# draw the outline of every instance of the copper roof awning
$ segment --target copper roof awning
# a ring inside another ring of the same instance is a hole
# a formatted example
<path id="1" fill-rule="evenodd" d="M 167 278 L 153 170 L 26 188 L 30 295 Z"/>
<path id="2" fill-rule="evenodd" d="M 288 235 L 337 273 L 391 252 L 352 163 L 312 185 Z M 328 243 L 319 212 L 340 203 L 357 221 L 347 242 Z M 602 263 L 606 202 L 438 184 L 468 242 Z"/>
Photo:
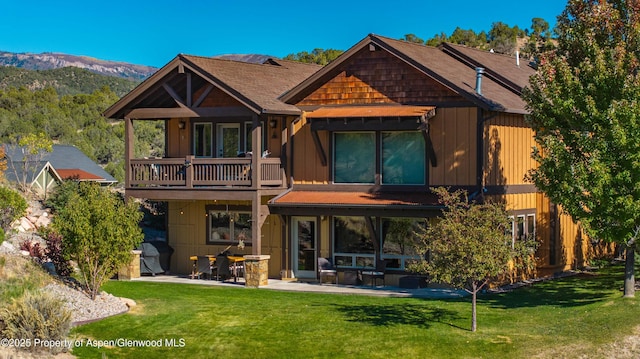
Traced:
<path id="1" fill-rule="evenodd" d="M 435 115 L 435 106 L 345 106 L 343 107 L 322 107 L 312 112 L 306 114 L 306 118 L 353 118 L 376 117 L 423 117 L 430 118 Z"/>
<path id="2" fill-rule="evenodd" d="M 378 193 L 358 192 L 324 191 L 290 191 L 269 201 L 270 213 L 298 215 L 365 215 L 380 216 L 405 215 L 419 217 L 428 217 L 440 214 L 443 207 L 438 203 L 437 196 L 431 193 L 399 192 Z"/>

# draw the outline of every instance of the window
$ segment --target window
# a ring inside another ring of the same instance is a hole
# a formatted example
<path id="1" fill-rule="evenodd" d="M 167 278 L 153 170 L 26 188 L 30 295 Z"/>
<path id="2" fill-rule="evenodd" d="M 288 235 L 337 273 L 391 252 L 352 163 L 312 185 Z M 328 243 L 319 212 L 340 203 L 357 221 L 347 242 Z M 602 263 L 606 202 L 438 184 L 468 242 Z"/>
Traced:
<path id="1" fill-rule="evenodd" d="M 425 226 L 425 220 L 409 218 L 381 218 L 381 243 L 382 253 L 381 258 L 385 260 L 387 264 L 387 268 L 398 269 L 406 269 L 407 265 L 413 260 L 420 259 L 419 253 L 416 250 L 415 245 L 419 242 L 416 233 L 419 233 L 420 228 Z"/>
<path id="2" fill-rule="evenodd" d="M 414 132 L 382 132 L 382 184 L 425 184 L 425 144 L 424 139 L 421 133 L 413 131 Z"/>
<path id="3" fill-rule="evenodd" d="M 519 214 L 510 217 L 511 221 L 511 226 L 512 246 L 517 241 L 526 239 L 526 238 L 535 236 L 535 214 L 529 213 Z"/>
<path id="4" fill-rule="evenodd" d="M 213 127 L 212 123 L 194 123 L 194 155 L 198 157 L 213 157 Z"/>
<path id="5" fill-rule="evenodd" d="M 333 218 L 333 229 L 334 247 L 335 265 L 343 267 L 374 267 L 375 259 L 374 245 L 366 224 L 364 217 L 345 217 L 339 216 Z"/>
<path id="6" fill-rule="evenodd" d="M 333 173 L 334 183 L 346 183 L 396 185 L 424 185 L 426 181 L 425 143 L 424 138 L 419 131 L 387 131 L 377 132 L 371 131 L 369 132 L 334 132 L 333 136 L 334 142 Z M 381 180 L 376 180 L 377 170 L 381 171 Z M 375 164 L 380 163 L 379 170 Z"/>
<path id="7" fill-rule="evenodd" d="M 375 175 L 376 149 L 375 132 L 356 133 L 352 132 L 346 133 L 334 133 L 334 182 L 339 183 L 375 183 Z"/>
<path id="8" fill-rule="evenodd" d="M 241 239 L 245 245 L 250 245 L 252 241 L 251 237 L 252 233 L 252 221 L 250 212 L 235 211 L 228 211 L 209 208 L 207 212 L 207 229 L 208 227 L 207 240 L 207 244 L 222 244 L 237 245 Z"/>

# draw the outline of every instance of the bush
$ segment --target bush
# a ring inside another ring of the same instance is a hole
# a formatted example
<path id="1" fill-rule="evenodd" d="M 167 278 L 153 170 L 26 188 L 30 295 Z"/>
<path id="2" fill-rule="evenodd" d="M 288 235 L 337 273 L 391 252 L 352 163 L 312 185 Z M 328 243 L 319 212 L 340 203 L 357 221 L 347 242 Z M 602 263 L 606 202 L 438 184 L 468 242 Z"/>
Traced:
<path id="1" fill-rule="evenodd" d="M 63 254 L 63 242 L 62 237 L 59 233 L 53 232 L 48 233 L 46 237 L 46 242 L 47 246 L 45 250 L 45 254 L 53 264 L 56 270 L 56 273 L 61 276 L 67 276 L 72 275 L 73 269 L 69 262 Z"/>
<path id="2" fill-rule="evenodd" d="M 5 232 L 9 230 L 12 223 L 25 214 L 28 207 L 26 200 L 17 192 L 9 188 L 0 186 L 0 226 Z"/>
<path id="3" fill-rule="evenodd" d="M 31 344 L 30 349 L 35 350 L 48 350 L 52 352 L 59 352 L 61 348 L 45 348 L 41 346 L 37 347 L 33 345 L 35 339 L 46 340 L 64 340 L 67 336 L 71 327 L 71 312 L 65 308 L 62 301 L 56 299 L 45 293 L 37 292 L 35 294 L 27 293 L 23 296 L 13 300 L 9 306 L 0 310 L 0 319 L 3 323 L 2 338 L 29 340 Z"/>
<path id="4" fill-rule="evenodd" d="M 51 208 L 54 213 L 62 209 L 66 206 L 68 202 L 70 197 L 74 194 L 78 192 L 78 188 L 79 186 L 77 181 L 69 180 L 65 180 L 57 186 L 47 199 L 45 205 Z"/>
<path id="5" fill-rule="evenodd" d="M 20 245 L 20 250 L 27 251 L 32 258 L 37 258 L 41 263 L 45 258 L 45 251 L 40 245 L 40 243 L 34 240 L 24 240 Z"/>
<path id="6" fill-rule="evenodd" d="M 123 265 L 130 262 L 132 258 L 132 249 L 136 248 L 142 241 L 144 236 L 139 226 L 142 216 L 138 204 L 133 201 L 126 203 L 119 195 L 99 186 L 97 183 L 81 182 L 79 186 L 79 192 L 71 195 L 66 206 L 59 211 L 53 220 L 52 227 L 64 237 L 64 255 L 76 262 L 83 280 L 89 292 L 91 299 L 95 299 L 102 284 L 117 273 L 118 269 Z"/>

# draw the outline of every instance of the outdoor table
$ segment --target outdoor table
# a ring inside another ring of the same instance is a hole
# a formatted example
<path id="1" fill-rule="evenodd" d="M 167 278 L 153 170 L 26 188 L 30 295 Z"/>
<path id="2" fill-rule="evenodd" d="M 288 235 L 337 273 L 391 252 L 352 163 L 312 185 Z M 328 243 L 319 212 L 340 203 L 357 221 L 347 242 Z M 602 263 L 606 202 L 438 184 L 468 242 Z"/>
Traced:
<path id="1" fill-rule="evenodd" d="M 237 280 L 237 268 L 239 261 L 240 263 L 245 261 L 245 258 L 242 256 L 227 256 L 227 259 L 228 257 L 230 264 L 231 262 L 233 266 L 233 270 L 234 282 L 238 281 Z"/>
<path id="2" fill-rule="evenodd" d="M 198 271 L 197 270 L 197 260 L 198 256 L 197 255 L 193 255 L 189 257 L 193 262 L 191 277 L 193 280 L 196 276 Z M 216 259 L 216 255 L 206 254 L 208 255 L 203 255 L 207 257 L 208 257 L 211 265 L 215 264 Z"/>

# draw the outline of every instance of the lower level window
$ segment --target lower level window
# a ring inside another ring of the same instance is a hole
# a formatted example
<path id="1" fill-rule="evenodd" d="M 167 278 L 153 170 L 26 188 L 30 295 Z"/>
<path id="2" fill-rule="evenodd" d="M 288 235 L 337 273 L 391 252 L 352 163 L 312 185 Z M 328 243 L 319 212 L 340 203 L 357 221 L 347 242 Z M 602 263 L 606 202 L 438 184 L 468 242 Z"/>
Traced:
<path id="1" fill-rule="evenodd" d="M 510 217 L 511 223 L 512 242 L 514 245 L 516 241 L 525 239 L 530 238 L 535 236 L 535 230 L 536 224 L 535 217 L 535 213 L 519 213 Z"/>
<path id="2" fill-rule="evenodd" d="M 410 218 L 381 218 L 381 243 L 382 253 L 381 257 L 387 264 L 387 268 L 400 269 L 405 269 L 410 262 L 419 259 L 420 256 L 416 249 L 416 245 L 418 242 L 417 234 L 425 224 L 425 220 Z"/>
<path id="3" fill-rule="evenodd" d="M 375 254 L 373 241 L 367 227 L 364 217 L 358 217 L 336 216 L 333 220 L 334 256 L 336 265 L 342 267 L 373 267 L 375 262 Z"/>
<path id="4" fill-rule="evenodd" d="M 241 241 L 246 245 L 251 244 L 252 227 L 251 214 L 247 212 L 233 212 L 210 210 L 207 213 L 208 230 L 207 237 L 208 244 L 222 244 L 237 245 Z"/>

